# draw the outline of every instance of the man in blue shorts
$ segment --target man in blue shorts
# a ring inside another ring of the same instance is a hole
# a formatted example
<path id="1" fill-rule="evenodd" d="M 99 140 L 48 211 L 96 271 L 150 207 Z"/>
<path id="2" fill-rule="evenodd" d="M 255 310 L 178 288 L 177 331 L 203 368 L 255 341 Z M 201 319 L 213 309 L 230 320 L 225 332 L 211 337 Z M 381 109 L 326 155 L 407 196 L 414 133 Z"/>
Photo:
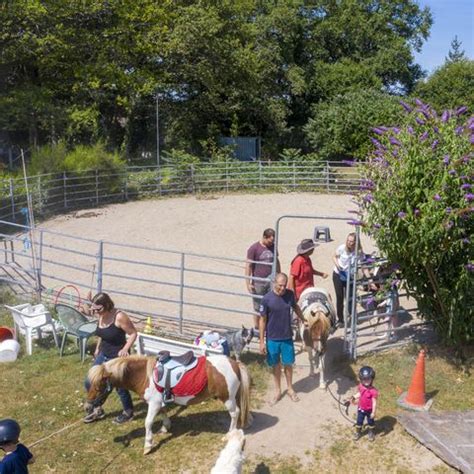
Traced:
<path id="1" fill-rule="evenodd" d="M 281 385 L 281 365 L 283 365 L 289 396 L 295 402 L 300 401 L 292 385 L 292 367 L 295 361 L 295 354 L 292 335 L 292 310 L 294 310 L 299 319 L 304 322 L 303 314 L 296 302 L 293 291 L 287 289 L 288 276 L 283 273 L 278 273 L 274 279 L 272 290 L 263 297 L 259 310 L 260 316 L 259 326 L 260 352 L 267 355 L 267 363 L 272 367 L 276 393 L 271 405 L 278 402 L 282 398 Z M 266 346 L 264 340 L 266 336 Z"/>

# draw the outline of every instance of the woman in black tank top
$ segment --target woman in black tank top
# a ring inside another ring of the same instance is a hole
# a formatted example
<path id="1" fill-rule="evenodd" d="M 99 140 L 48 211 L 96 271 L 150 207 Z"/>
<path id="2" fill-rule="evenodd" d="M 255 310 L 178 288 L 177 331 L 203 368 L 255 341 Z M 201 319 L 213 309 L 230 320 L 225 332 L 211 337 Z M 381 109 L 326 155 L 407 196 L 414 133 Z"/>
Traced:
<path id="1" fill-rule="evenodd" d="M 98 326 L 96 330 L 98 340 L 94 354 L 94 361 L 93 365 L 98 365 L 117 357 L 128 357 L 130 349 L 137 337 L 137 332 L 135 327 L 126 313 L 116 309 L 113 302 L 107 293 L 98 293 L 92 300 L 92 304 L 90 309 L 93 314 L 98 316 Z M 133 418 L 133 404 L 130 393 L 124 389 L 116 389 L 121 400 L 123 408 L 123 412 L 113 421 L 117 423 L 122 423 Z M 102 418 L 106 415 L 100 407 L 84 418 L 84 422 L 91 422 Z M 88 382 L 86 379 L 86 389 L 88 389 Z"/>

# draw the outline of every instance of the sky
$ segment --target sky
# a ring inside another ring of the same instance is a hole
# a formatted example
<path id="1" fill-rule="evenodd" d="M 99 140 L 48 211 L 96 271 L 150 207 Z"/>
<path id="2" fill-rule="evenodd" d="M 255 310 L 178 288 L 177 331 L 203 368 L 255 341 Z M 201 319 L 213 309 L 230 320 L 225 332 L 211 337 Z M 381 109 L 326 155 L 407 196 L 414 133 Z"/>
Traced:
<path id="1" fill-rule="evenodd" d="M 457 34 L 458 40 L 462 42 L 461 48 L 465 51 L 465 55 L 470 59 L 474 59 L 474 0 L 418 0 L 418 4 L 422 7 L 428 6 L 432 12 L 433 20 L 430 36 L 424 44 L 420 53 L 415 53 L 416 62 L 421 65 L 423 69 L 430 73 L 435 69 L 443 64 L 450 48 L 451 42 Z"/>

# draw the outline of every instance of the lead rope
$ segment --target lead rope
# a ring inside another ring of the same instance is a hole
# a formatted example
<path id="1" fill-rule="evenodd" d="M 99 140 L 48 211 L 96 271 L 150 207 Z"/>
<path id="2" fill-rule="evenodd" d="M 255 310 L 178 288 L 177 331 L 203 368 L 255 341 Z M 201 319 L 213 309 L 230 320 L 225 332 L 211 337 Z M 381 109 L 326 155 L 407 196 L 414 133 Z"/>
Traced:
<path id="1" fill-rule="evenodd" d="M 80 419 L 75 422 L 60 429 L 54 432 L 47 436 L 36 441 L 28 446 L 29 448 L 33 448 L 35 446 L 52 437 L 82 422 L 82 419 Z"/>
<path id="2" fill-rule="evenodd" d="M 339 411 L 341 415 L 346 421 L 350 422 L 353 426 L 355 425 L 355 421 L 348 416 L 348 412 L 350 404 L 340 402 L 341 395 L 338 395 L 337 399 L 336 397 L 332 392 L 328 383 L 327 387 L 326 387 L 332 398 L 337 402 Z M 322 365 L 324 373 L 326 370 L 324 361 L 324 357 L 322 360 Z M 341 406 L 345 406 L 345 413 L 342 411 Z"/>

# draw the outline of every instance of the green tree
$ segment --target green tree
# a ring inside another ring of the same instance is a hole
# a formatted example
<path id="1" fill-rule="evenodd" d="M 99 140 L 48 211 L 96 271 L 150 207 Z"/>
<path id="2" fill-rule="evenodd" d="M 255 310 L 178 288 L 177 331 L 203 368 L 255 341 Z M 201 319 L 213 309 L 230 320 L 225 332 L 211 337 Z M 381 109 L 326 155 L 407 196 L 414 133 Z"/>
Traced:
<path id="1" fill-rule="evenodd" d="M 452 41 L 451 44 L 451 48 L 449 52 L 448 51 L 448 55 L 445 59 L 445 62 L 455 62 L 463 60 L 466 60 L 465 51 L 461 49 L 462 42 L 458 40 L 457 34 Z"/>
<path id="2" fill-rule="evenodd" d="M 432 108 L 418 100 L 417 105 L 400 127 L 380 128 L 374 129 L 378 137 L 372 139 L 375 148 L 362 168 L 365 176 L 358 199 L 363 229 L 374 237 L 380 250 L 391 262 L 399 264 L 404 278 L 404 286 L 417 301 L 420 313 L 433 323 L 442 340 L 453 344 L 471 343 L 474 333 L 474 246 L 472 240 L 474 234 L 472 145 L 474 124 L 474 117 L 466 119 L 466 107 L 459 108 L 455 114 L 448 111 L 439 116 Z"/>
<path id="3" fill-rule="evenodd" d="M 324 159 L 331 160 L 356 157 L 361 158 L 365 157 L 370 147 L 369 138 L 372 126 L 380 124 L 396 125 L 402 115 L 396 97 L 374 90 L 357 90 L 336 97 L 330 101 L 317 104 L 313 107 L 314 114 L 304 129 L 308 140 L 314 150 Z"/>
<path id="4" fill-rule="evenodd" d="M 31 145 L 66 139 L 69 144 L 92 143 L 100 139 L 110 148 L 132 152 L 154 142 L 155 128 L 154 99 L 159 92 L 163 139 L 166 147 L 199 151 L 201 142 L 223 134 L 258 135 L 263 137 L 265 151 L 275 157 L 283 147 L 307 149 L 303 128 L 311 114 L 312 104 L 332 99 L 343 91 L 370 88 L 410 90 L 421 74 L 412 54 L 427 36 L 431 22 L 429 10 L 420 8 L 414 0 L 318 0 L 310 4 L 303 0 L 283 0 L 275 3 L 256 0 L 204 0 L 197 2 L 186 0 L 145 0 L 58 2 L 53 0 L 5 1 L 0 6 L 0 105 L 2 109 L 0 127 L 8 131 L 26 134 Z"/>
<path id="5" fill-rule="evenodd" d="M 474 109 L 474 61 L 465 59 L 461 59 L 453 62 L 447 62 L 433 73 L 425 82 L 421 82 L 414 91 L 414 95 L 431 104 L 438 109 L 454 109 L 461 106 L 468 106 L 472 112 Z"/>

